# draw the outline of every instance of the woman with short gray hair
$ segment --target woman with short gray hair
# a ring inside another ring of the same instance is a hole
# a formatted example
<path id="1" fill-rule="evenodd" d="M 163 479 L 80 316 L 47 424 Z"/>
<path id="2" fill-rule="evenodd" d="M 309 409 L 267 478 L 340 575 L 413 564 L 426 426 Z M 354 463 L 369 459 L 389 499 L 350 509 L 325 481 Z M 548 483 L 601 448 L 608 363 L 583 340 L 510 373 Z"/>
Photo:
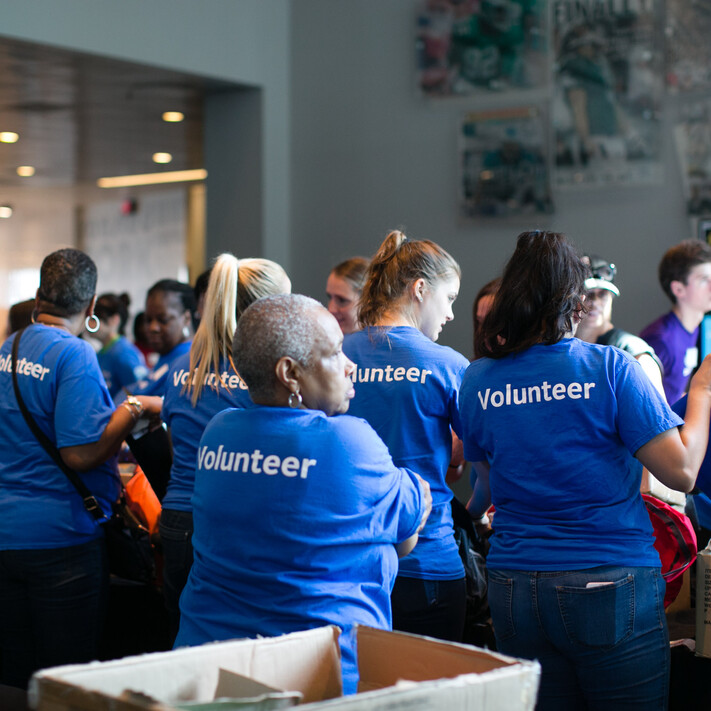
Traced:
<path id="1" fill-rule="evenodd" d="M 234 364 L 249 388 L 254 407 L 221 411 L 209 424 L 199 444 L 193 504 L 195 560 L 180 602 L 181 618 L 176 647 L 239 637 L 271 636 L 333 623 L 341 628 L 344 693 L 356 692 L 357 674 L 352 627 L 357 623 L 383 629 L 391 628 L 390 592 L 397 569 L 397 557 L 413 549 L 430 508 L 429 487 L 413 472 L 395 467 L 384 444 L 366 422 L 345 415 L 354 392 L 350 376 L 354 367 L 342 352 L 342 331 L 328 311 L 312 299 L 294 294 L 265 297 L 248 307 L 238 322 L 233 345 Z"/>

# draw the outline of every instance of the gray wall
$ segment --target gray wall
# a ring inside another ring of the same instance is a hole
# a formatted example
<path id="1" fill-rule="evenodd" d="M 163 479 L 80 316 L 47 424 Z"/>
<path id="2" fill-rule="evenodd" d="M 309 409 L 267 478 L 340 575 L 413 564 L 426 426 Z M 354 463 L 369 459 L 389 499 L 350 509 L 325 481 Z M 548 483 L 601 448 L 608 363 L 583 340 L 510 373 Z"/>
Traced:
<path id="1" fill-rule="evenodd" d="M 532 219 L 462 223 L 457 219 L 457 127 L 465 112 L 497 105 L 471 99 L 427 101 L 416 94 L 414 67 L 414 15 L 418 1 L 378 2 L 374 0 L 295 0 L 293 7 L 291 88 L 292 96 L 292 248 L 295 258 L 292 268 L 296 287 L 320 295 L 330 266 L 352 254 L 372 254 L 388 230 L 401 225 L 411 237 L 437 240 L 457 258 L 463 269 L 463 281 L 453 323 L 444 329 L 441 340 L 470 356 L 471 346 L 470 304 L 481 285 L 497 274 L 511 252 L 517 233 L 528 228 L 552 229 L 566 232 L 582 250 L 600 254 L 618 263 L 621 296 L 613 311 L 616 325 L 636 332 L 669 306 L 656 281 L 656 267 L 665 248 L 690 235 L 690 221 L 685 215 L 678 170 L 669 137 L 665 139 L 666 184 L 659 187 L 600 189 L 556 193 L 556 214 Z M 497 101 L 526 102 L 525 95 L 497 97 Z"/>
<path id="2" fill-rule="evenodd" d="M 457 217 L 457 126 L 464 112 L 493 105 L 469 99 L 436 102 L 423 100 L 415 91 L 413 35 L 417 0 L 173 0 L 94 2 L 83 0 L 11 0 L 3 4 L 2 34 L 223 79 L 259 89 L 262 124 L 254 154 L 261 156 L 261 172 L 254 173 L 261 211 L 248 211 L 248 224 L 261 231 L 262 255 L 281 261 L 292 274 L 295 289 L 321 298 L 330 266 L 347 256 L 372 253 L 390 228 L 402 227 L 414 238 L 432 238 L 447 248 L 462 264 L 464 276 L 455 322 L 445 330 L 441 340 L 469 355 L 471 337 L 470 304 L 478 288 L 500 270 L 522 228 L 547 228 L 565 231 L 582 249 L 602 254 L 618 263 L 621 298 L 615 308 L 615 322 L 635 332 L 668 306 L 656 282 L 656 265 L 665 248 L 690 235 L 690 223 L 684 212 L 678 170 L 669 137 L 665 139 L 665 186 L 557 193 L 555 215 L 529 220 L 461 224 Z M 523 103 L 528 97 L 508 96 L 506 103 Z"/>

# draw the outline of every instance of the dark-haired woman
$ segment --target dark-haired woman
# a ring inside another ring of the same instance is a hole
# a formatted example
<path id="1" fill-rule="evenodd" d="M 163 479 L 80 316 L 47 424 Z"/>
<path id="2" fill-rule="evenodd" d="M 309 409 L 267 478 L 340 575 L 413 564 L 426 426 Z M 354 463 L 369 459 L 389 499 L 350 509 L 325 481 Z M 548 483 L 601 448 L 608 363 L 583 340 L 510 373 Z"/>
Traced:
<path id="1" fill-rule="evenodd" d="M 480 329 L 484 319 L 491 309 L 497 291 L 500 285 L 500 278 L 496 278 L 486 283 L 477 294 L 472 305 L 473 333 L 474 334 L 473 347 L 474 359 L 480 355 L 477 351 L 477 334 Z"/>
<path id="2" fill-rule="evenodd" d="M 450 504 L 452 493 L 445 481 L 452 454 L 452 429 L 459 432 L 458 391 L 468 360 L 452 349 L 435 343 L 443 326 L 453 319 L 452 305 L 459 292 L 460 268 L 451 255 L 431 241 L 409 241 L 402 232 L 394 231 L 389 234 L 371 261 L 360 305 L 359 318 L 365 329 L 345 337 L 344 352 L 358 367 L 354 374 L 355 392 L 351 413 L 368 421 L 387 445 L 395 463 L 418 472 L 430 484 L 433 500 L 432 511 L 415 550 L 401 561 L 392 595 L 393 625 L 395 629 L 457 641 L 462 639 L 465 610 L 465 590 L 464 571 L 454 538 Z"/>
<path id="3" fill-rule="evenodd" d="M 128 317 L 129 298 L 127 294 L 118 295 L 106 292 L 97 298 L 94 312 L 99 321 L 99 329 L 92 335 L 103 345 L 96 355 L 111 396 L 116 396 L 123 388 L 132 384 L 146 376 L 148 371 L 143 354 L 125 338 L 125 327 Z"/>
<path id="4" fill-rule="evenodd" d="M 336 265 L 331 271 L 327 280 L 326 291 L 328 299 L 328 310 L 336 318 L 343 333 L 348 334 L 359 330 L 358 315 L 358 304 L 366 276 L 369 261 L 362 257 L 352 257 Z"/>
<path id="5" fill-rule="evenodd" d="M 521 233 L 477 342 L 483 356 L 469 366 L 459 395 L 465 455 L 478 475 L 468 508 L 473 516 L 482 515 L 492 501 L 496 505 L 495 528 L 488 557 L 489 599 L 499 651 L 537 660 L 543 665 L 538 709 L 616 708 L 665 709 L 668 702 L 669 646 L 663 604 L 664 586 L 650 521 L 639 491 L 643 464 L 669 488 L 691 490 L 706 447 L 711 399 L 711 361 L 706 360 L 691 384 L 686 424 L 672 412 L 633 358 L 618 349 L 586 343 L 572 337 L 584 305 L 586 266 L 562 234 L 538 231 Z"/>
<path id="6" fill-rule="evenodd" d="M 125 389 L 132 394 L 157 395 L 164 396 L 166 382 L 170 368 L 176 359 L 189 352 L 194 328 L 195 301 L 193 288 L 187 284 L 171 279 L 164 279 L 153 285 L 147 293 L 144 316 L 145 326 L 149 346 L 159 355 L 158 361 L 145 378 Z"/>
<path id="7" fill-rule="evenodd" d="M 25 687 L 31 674 L 39 668 L 95 659 L 107 600 L 108 574 L 102 528 L 84 507 L 80 495 L 33 434 L 22 415 L 14 392 L 11 368 L 11 351 L 18 334 L 12 335 L 0 350 L 0 567 L 0 683 Z M 115 454 L 140 417 L 160 415 L 160 398 L 130 398 L 114 409 L 92 347 L 77 335 L 98 325 L 94 314 L 96 267 L 88 256 L 76 249 L 64 249 L 51 254 L 42 262 L 34 323 L 21 332 L 17 362 L 18 391 L 38 426 L 57 447 L 63 462 L 78 473 L 107 516 L 118 493 L 119 483 Z"/>

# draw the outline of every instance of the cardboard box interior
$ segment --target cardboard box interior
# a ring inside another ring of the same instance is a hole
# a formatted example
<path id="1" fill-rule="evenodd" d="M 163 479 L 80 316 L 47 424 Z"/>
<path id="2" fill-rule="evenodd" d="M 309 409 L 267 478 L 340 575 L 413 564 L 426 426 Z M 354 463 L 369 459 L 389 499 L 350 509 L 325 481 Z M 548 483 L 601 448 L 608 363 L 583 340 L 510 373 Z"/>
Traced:
<path id="1" fill-rule="evenodd" d="M 272 638 L 223 642 L 106 662 L 62 667 L 40 671 L 33 678 L 30 689 L 30 703 L 40 711 L 167 711 L 187 702 L 207 703 L 215 699 L 218 684 L 225 671 L 245 677 L 277 690 L 300 692 L 305 708 L 347 707 L 351 709 L 383 709 L 404 703 L 407 708 L 432 708 L 432 703 L 456 706 L 476 699 L 478 711 L 527 711 L 534 708 L 540 668 L 537 663 L 517 660 L 480 649 L 406 634 L 361 627 L 357 629 L 359 666 L 361 682 L 357 696 L 341 697 L 340 657 L 338 643 L 339 628 L 331 626 Z M 245 687 L 240 695 L 249 696 L 255 689 Z M 233 694 L 239 679 L 231 678 Z"/>

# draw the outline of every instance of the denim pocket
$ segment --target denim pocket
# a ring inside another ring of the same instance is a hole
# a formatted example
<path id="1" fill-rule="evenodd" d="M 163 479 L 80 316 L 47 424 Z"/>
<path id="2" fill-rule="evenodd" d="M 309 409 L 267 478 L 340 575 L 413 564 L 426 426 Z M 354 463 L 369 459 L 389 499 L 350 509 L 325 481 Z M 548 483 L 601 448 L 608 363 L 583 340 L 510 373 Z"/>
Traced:
<path id="1" fill-rule="evenodd" d="M 559 607 L 568 638 L 572 642 L 586 647 L 601 648 L 612 648 L 633 633 L 635 597 L 634 578 L 631 574 L 611 584 L 588 587 L 556 586 Z"/>
<path id="2" fill-rule="evenodd" d="M 513 590 L 514 580 L 494 570 L 488 570 L 488 600 L 496 639 L 501 642 L 511 638 L 515 635 L 515 629 L 512 610 L 513 602 Z"/>

